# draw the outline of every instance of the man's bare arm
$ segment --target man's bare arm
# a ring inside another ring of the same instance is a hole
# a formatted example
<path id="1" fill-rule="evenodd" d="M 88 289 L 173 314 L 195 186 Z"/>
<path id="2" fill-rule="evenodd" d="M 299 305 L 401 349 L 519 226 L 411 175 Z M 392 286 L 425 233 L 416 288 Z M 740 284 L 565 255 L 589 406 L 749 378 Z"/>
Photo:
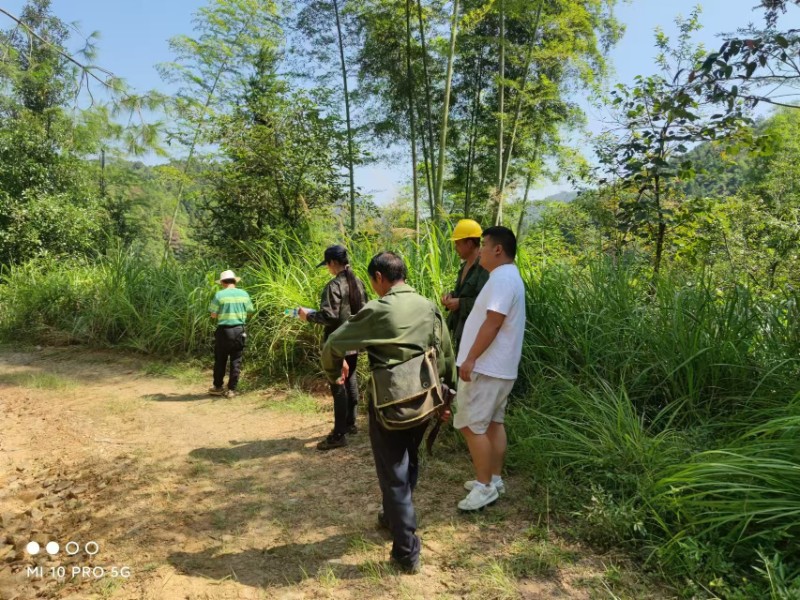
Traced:
<path id="1" fill-rule="evenodd" d="M 506 317 L 507 316 L 494 311 L 488 310 L 486 313 L 486 318 L 480 328 L 475 341 L 470 350 L 466 359 L 459 369 L 459 377 L 465 381 L 471 381 L 471 375 L 475 362 L 492 343 L 496 337 Z"/>

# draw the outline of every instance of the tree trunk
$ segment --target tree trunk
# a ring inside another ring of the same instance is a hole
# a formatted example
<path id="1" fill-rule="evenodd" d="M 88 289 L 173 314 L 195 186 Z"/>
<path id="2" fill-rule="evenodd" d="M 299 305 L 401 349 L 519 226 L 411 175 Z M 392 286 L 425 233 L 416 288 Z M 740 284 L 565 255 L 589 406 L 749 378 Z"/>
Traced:
<path id="1" fill-rule="evenodd" d="M 502 184 L 503 168 L 504 144 L 504 105 L 505 87 L 504 83 L 505 73 L 505 0 L 500 0 L 499 67 L 499 99 L 498 144 L 497 156 L 498 168 L 497 184 L 498 204 L 496 214 L 495 225 L 501 225 L 503 218 L 502 212 L 503 206 L 503 188 Z"/>
<path id="2" fill-rule="evenodd" d="M 428 170 L 432 188 L 434 191 L 437 189 L 436 166 L 434 151 L 435 146 L 434 139 L 432 100 L 430 91 L 431 85 L 428 70 L 428 63 L 427 48 L 421 0 L 417 0 L 417 12 L 420 34 L 423 70 L 423 78 L 425 95 L 426 127 L 428 138 L 428 146 L 430 149 L 430 166 Z M 431 208 L 433 219 L 433 202 Z"/>
<path id="3" fill-rule="evenodd" d="M 540 18 L 544 0 L 540 0 L 535 18 L 531 41 L 527 54 L 520 89 L 518 93 L 515 111 L 513 119 L 511 136 L 508 147 L 503 160 L 503 164 L 501 180 L 501 190 L 504 190 L 515 141 L 524 99 L 524 94 L 532 61 L 533 52 L 540 22 Z"/>
<path id="4" fill-rule="evenodd" d="M 165 249 L 163 259 L 165 261 L 169 254 L 175 224 L 181 204 L 183 191 L 188 171 L 189 166 L 192 160 L 203 124 L 203 121 L 197 125 L 195 130 L 186 161 L 185 161 L 181 179 L 179 183 L 176 198 L 176 202 L 165 243 Z M 207 111 L 210 105 L 222 74 L 227 67 L 227 61 L 224 61 L 217 73 L 207 96 L 204 106 L 203 113 Z"/>
<path id="5" fill-rule="evenodd" d="M 100 176 L 100 192 L 101 198 L 107 198 L 107 190 L 105 174 L 105 168 L 106 164 L 105 155 L 105 148 L 101 149 L 100 163 L 100 167 L 101 171 Z"/>
<path id="6" fill-rule="evenodd" d="M 504 157 L 501 157 L 501 175 L 499 187 L 499 199 L 500 205 L 498 209 L 498 214 L 502 217 L 502 212 L 505 188 L 509 168 L 513 153 L 513 149 L 518 129 L 525 89 L 532 61 L 532 57 L 540 22 L 541 13 L 543 8 L 544 0 L 540 0 L 536 14 L 530 43 L 523 72 L 523 76 L 517 98 L 517 102 L 513 119 L 512 132 L 507 151 Z"/>
<path id="7" fill-rule="evenodd" d="M 458 22 L 459 0 L 454 0 L 453 5 L 453 12 L 447 70 L 444 100 L 443 105 L 437 171 L 436 181 L 437 187 L 437 193 L 435 198 L 437 211 L 441 211 L 443 204 L 443 186 L 445 153 L 447 138 L 450 97 L 454 64 L 456 40 L 457 36 Z M 434 216 L 434 219 L 437 223 L 439 219 L 439 214 Z"/>
<path id="8" fill-rule="evenodd" d="M 663 221 L 658 224 L 657 242 L 655 263 L 654 272 L 657 275 L 660 271 L 660 266 L 662 259 L 664 242 L 665 238 L 666 229 L 666 225 Z"/>
<path id="9" fill-rule="evenodd" d="M 333 4 L 337 31 L 340 60 L 345 107 L 348 148 L 349 193 L 350 199 L 350 223 L 351 233 L 356 230 L 355 209 L 354 165 L 353 156 L 353 139 L 351 121 L 349 97 L 346 65 L 344 52 L 343 39 L 338 4 L 338 0 L 333 0 Z"/>
<path id="10" fill-rule="evenodd" d="M 483 56 L 478 56 L 478 65 L 476 71 L 475 94 L 473 101 L 472 112 L 470 122 L 469 143 L 465 191 L 464 217 L 468 219 L 471 196 L 474 165 L 477 142 L 477 127 L 480 104 L 480 95 L 482 91 L 482 80 Z"/>
<path id="11" fill-rule="evenodd" d="M 656 245 L 656 252 L 654 268 L 654 282 L 660 271 L 666 230 L 666 225 L 662 211 L 660 201 L 660 179 L 656 175 L 655 180 L 654 195 L 655 193 L 655 202 L 658 218 L 658 225 Z"/>
<path id="12" fill-rule="evenodd" d="M 768 290 L 774 290 L 775 286 L 775 277 L 777 269 L 780 265 L 781 261 L 777 260 L 771 262 L 768 269 Z"/>
<path id="13" fill-rule="evenodd" d="M 432 148 L 429 148 L 426 142 L 426 136 L 424 130 L 420 136 L 422 144 L 423 158 L 425 167 L 426 189 L 427 189 L 428 201 L 431 218 L 433 217 L 434 209 L 434 196 L 435 190 L 432 178 L 429 159 L 430 161 L 432 158 Z"/>
<path id="14" fill-rule="evenodd" d="M 516 237 L 519 242 L 522 236 L 522 229 L 524 221 L 525 212 L 527 207 L 528 196 L 532 178 L 532 167 L 528 172 L 526 179 L 526 182 L 524 194 L 522 202 L 520 214 L 517 227 Z"/>
<path id="15" fill-rule="evenodd" d="M 419 201 L 417 171 L 416 136 L 416 127 L 414 101 L 414 82 L 411 57 L 412 44 L 411 43 L 411 0 L 406 0 L 406 54 L 408 101 L 412 166 L 412 181 L 414 212 L 414 225 L 417 244 L 419 241 Z"/>
<path id="16" fill-rule="evenodd" d="M 540 155 L 540 146 L 542 142 L 543 132 L 537 132 L 534 144 L 534 154 L 531 160 L 530 167 L 526 179 L 526 183 L 519 220 L 517 228 L 517 236 L 518 240 L 521 239 L 524 220 L 527 204 L 529 191 L 532 180 L 532 173 Z"/>
<path id="17" fill-rule="evenodd" d="M 475 142 L 475 134 L 474 113 L 470 123 L 469 145 L 468 149 L 465 188 L 464 213 L 464 218 L 468 218 L 469 214 L 469 209 L 471 197 L 471 187 L 474 162 Z"/>

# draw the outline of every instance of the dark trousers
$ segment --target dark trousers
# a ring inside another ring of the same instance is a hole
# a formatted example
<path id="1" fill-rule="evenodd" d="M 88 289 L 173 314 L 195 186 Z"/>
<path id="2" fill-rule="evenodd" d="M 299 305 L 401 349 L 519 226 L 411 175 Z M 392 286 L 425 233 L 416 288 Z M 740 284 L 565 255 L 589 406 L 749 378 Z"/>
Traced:
<path id="1" fill-rule="evenodd" d="M 356 371 L 358 355 L 352 355 L 344 357 L 349 367 L 349 374 L 343 385 L 332 383 L 330 387 L 333 398 L 334 412 L 334 434 L 342 435 L 346 433 L 349 427 L 355 425 L 359 392 Z"/>
<path id="2" fill-rule="evenodd" d="M 409 430 L 389 431 L 382 428 L 377 422 L 371 405 L 369 411 L 369 434 L 382 496 L 384 514 L 392 533 L 393 538 L 392 557 L 404 566 L 411 566 L 418 559 L 420 551 L 420 541 L 416 534 L 417 524 L 415 511 L 412 500 L 412 494 L 417 482 L 419 470 L 419 447 L 427 427 L 427 423 Z"/>
<path id="3" fill-rule="evenodd" d="M 228 382 L 228 389 L 235 390 L 238 384 L 241 368 L 245 339 L 243 326 L 218 326 L 215 332 L 215 344 L 214 348 L 215 358 L 213 374 L 213 385 L 218 388 L 222 387 L 226 369 L 230 359 L 230 370 Z"/>

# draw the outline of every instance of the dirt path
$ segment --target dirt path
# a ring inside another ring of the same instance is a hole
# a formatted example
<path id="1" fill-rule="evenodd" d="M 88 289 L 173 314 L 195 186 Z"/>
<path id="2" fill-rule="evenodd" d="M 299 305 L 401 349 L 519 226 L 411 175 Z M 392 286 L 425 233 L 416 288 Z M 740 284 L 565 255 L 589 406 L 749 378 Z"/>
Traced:
<path id="1" fill-rule="evenodd" d="M 540 511 L 531 509 L 524 480 L 509 479 L 510 494 L 478 516 L 460 516 L 454 506 L 464 493 L 459 485 L 470 473 L 467 454 L 452 444 L 439 445 L 437 457 L 426 461 L 415 497 L 423 542 L 423 569 L 418 576 L 398 575 L 386 562 L 391 543 L 374 526 L 380 499 L 366 433 L 356 435 L 348 448 L 321 455 L 313 445 L 330 427 L 327 398 L 297 394 L 255 392 L 230 400 L 213 400 L 204 394 L 206 378 L 191 372 L 175 377 L 155 377 L 142 359 L 75 348 L 19 351 L 0 349 L 0 520 L 0 598 L 126 598 L 147 599 L 266 598 L 614 598 L 607 562 L 553 538 Z M 36 557 L 26 553 L 26 545 L 33 540 L 43 548 Z M 49 540 L 62 546 L 54 557 L 44 550 Z M 28 567 L 43 566 L 41 578 Z"/>

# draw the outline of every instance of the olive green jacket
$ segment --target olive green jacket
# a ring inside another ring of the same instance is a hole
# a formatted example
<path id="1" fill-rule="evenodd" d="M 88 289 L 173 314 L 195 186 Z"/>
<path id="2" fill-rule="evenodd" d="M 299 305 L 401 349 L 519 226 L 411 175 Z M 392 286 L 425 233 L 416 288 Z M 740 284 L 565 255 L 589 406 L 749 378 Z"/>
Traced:
<path id="1" fill-rule="evenodd" d="M 343 358 L 348 351 L 365 350 L 368 354 L 371 370 L 400 364 L 423 353 L 433 344 L 437 348 L 439 376 L 444 379 L 445 384 L 454 389 L 456 376 L 455 359 L 449 335 L 440 311 L 432 302 L 416 293 L 414 289 L 405 283 L 394 287 L 382 298 L 368 302 L 363 308 L 329 336 L 322 350 L 322 366 L 329 380 L 333 382 L 340 378 Z"/>
<path id="2" fill-rule="evenodd" d="M 462 274 L 466 266 L 466 262 L 462 263 L 457 276 L 455 290 L 450 294 L 455 298 L 459 298 L 459 310 L 450 312 L 447 318 L 447 325 L 452 336 L 454 348 L 457 354 L 465 323 L 473 307 L 477 297 L 489 278 L 489 272 L 476 261 L 467 273 L 465 279 L 461 281 Z"/>

